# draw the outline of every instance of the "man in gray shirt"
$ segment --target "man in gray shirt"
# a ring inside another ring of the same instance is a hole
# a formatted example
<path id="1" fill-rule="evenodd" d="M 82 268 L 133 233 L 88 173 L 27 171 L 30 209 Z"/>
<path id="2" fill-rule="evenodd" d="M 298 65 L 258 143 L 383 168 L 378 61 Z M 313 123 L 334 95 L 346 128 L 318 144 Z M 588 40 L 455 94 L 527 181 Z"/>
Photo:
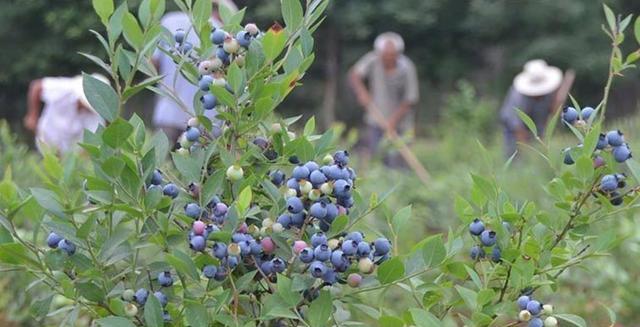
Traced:
<path id="1" fill-rule="evenodd" d="M 550 66 L 543 60 L 538 59 L 527 62 L 524 66 L 524 70 L 516 76 L 500 110 L 500 116 L 502 124 L 505 143 L 505 153 L 508 158 L 517 150 L 517 142 L 525 143 L 529 138 L 529 132 L 526 126 L 522 122 L 515 109 L 521 110 L 529 116 L 535 124 L 539 135 L 543 134 L 546 122 L 555 109 L 557 91 L 562 84 L 563 74 L 559 68 Z"/>
<path id="2" fill-rule="evenodd" d="M 365 121 L 367 125 L 367 143 L 369 154 L 375 152 L 386 130 L 392 130 L 400 134 L 412 128 L 414 114 L 410 114 L 412 107 L 417 103 L 419 98 L 418 81 L 415 67 L 412 61 L 402 54 L 404 50 L 404 42 L 401 36 L 392 32 L 386 32 L 377 37 L 374 44 L 374 51 L 368 53 L 358 60 L 350 71 L 350 82 L 356 94 L 359 103 L 366 112 Z M 401 158 L 396 155 L 385 157 L 385 163 L 390 166 L 398 166 L 402 164 Z M 375 110 L 384 118 L 386 126 L 381 126 L 374 118 Z M 368 88 L 365 84 L 366 78 L 368 82 Z"/>

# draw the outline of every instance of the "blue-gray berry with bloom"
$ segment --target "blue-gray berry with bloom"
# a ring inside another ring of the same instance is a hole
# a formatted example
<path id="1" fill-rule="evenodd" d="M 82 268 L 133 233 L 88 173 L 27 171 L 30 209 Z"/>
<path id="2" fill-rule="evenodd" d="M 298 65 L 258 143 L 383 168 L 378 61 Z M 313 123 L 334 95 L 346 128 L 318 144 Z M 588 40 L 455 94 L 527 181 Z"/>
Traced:
<path id="1" fill-rule="evenodd" d="M 208 265 L 204 267 L 203 268 L 203 274 L 206 278 L 211 279 L 213 279 L 215 276 L 217 271 L 217 267 L 213 265 Z"/>
<path id="2" fill-rule="evenodd" d="M 569 124 L 573 124 L 578 118 L 578 112 L 575 108 L 571 107 L 567 107 L 563 109 L 561 116 L 562 116 L 562 120 Z"/>
<path id="3" fill-rule="evenodd" d="M 167 183 L 163 188 L 163 194 L 172 198 L 176 198 L 179 194 L 179 189 L 176 185 L 172 183 Z"/>
<path id="4" fill-rule="evenodd" d="M 76 247 L 74 243 L 68 240 L 64 239 L 61 239 L 58 244 L 58 248 L 65 252 L 66 254 L 70 256 L 74 254 L 76 251 Z"/>
<path id="5" fill-rule="evenodd" d="M 385 255 L 390 252 L 391 248 L 391 243 L 388 239 L 384 238 L 379 238 L 374 241 L 373 246 L 374 244 L 374 252 L 376 256 L 381 256 Z"/>
<path id="6" fill-rule="evenodd" d="M 521 295 L 517 300 L 518 307 L 522 310 L 526 310 L 527 306 L 527 305 L 531 299 L 530 298 L 530 297 L 526 295 Z"/>
<path id="7" fill-rule="evenodd" d="M 485 254 L 484 249 L 477 245 L 475 245 L 471 248 L 470 253 L 470 257 L 474 260 L 478 260 L 485 257 Z"/>
<path id="8" fill-rule="evenodd" d="M 291 213 L 299 213 L 303 211 L 304 210 L 304 206 L 301 199 L 300 199 L 296 197 L 289 197 L 286 202 L 287 206 L 287 210 Z"/>
<path id="9" fill-rule="evenodd" d="M 632 154 L 628 144 L 624 143 L 623 144 L 619 146 L 615 146 L 613 150 L 613 154 L 614 158 L 617 162 L 622 163 L 631 158 Z"/>
<path id="10" fill-rule="evenodd" d="M 163 271 L 158 274 L 158 283 L 163 287 L 167 287 L 172 286 L 174 281 L 173 280 L 171 273 L 168 271 Z"/>
<path id="11" fill-rule="evenodd" d="M 481 243 L 485 246 L 493 246 L 496 242 L 496 232 L 490 230 L 486 230 L 481 233 L 480 238 Z"/>
<path id="12" fill-rule="evenodd" d="M 327 268 L 326 267 L 324 263 L 319 261 L 315 261 L 310 264 L 309 269 L 310 272 L 313 277 L 320 278 L 325 274 Z"/>
<path id="13" fill-rule="evenodd" d="M 332 252 L 330 248 L 325 244 L 321 244 L 314 249 L 314 256 L 315 260 L 322 261 L 326 261 L 330 259 Z"/>
<path id="14" fill-rule="evenodd" d="M 327 244 L 328 239 L 327 238 L 326 234 L 322 232 L 317 232 L 311 236 L 311 244 L 314 248 L 318 246 L 323 244 Z"/>
<path id="15" fill-rule="evenodd" d="M 478 218 L 475 218 L 469 225 L 469 232 L 473 235 L 477 236 L 481 234 L 485 229 L 484 223 Z"/>
<path id="16" fill-rule="evenodd" d="M 149 293 L 146 289 L 142 288 L 141 288 L 137 290 L 134 295 L 134 301 L 136 301 L 139 305 L 143 305 L 146 303 Z"/>
<path id="17" fill-rule="evenodd" d="M 201 209 L 199 205 L 195 203 L 188 203 L 190 204 L 186 204 L 184 209 L 185 213 L 187 216 L 195 219 L 199 218 L 201 213 Z"/>
<path id="18" fill-rule="evenodd" d="M 580 115 L 583 121 L 588 121 L 592 115 L 595 111 L 595 109 L 591 107 L 585 107 L 581 110 Z"/>
<path id="19" fill-rule="evenodd" d="M 54 249 L 57 248 L 59 243 L 63 238 L 55 233 L 56 232 L 52 232 L 48 235 L 47 240 L 47 244 L 49 247 Z"/>
<path id="20" fill-rule="evenodd" d="M 609 145 L 613 147 L 620 146 L 624 143 L 624 139 L 623 134 L 620 130 L 614 130 L 607 132 L 606 137 Z"/>
<path id="21" fill-rule="evenodd" d="M 530 312 L 531 314 L 535 316 L 541 313 L 542 307 L 542 306 L 540 302 L 535 300 L 532 300 L 527 303 L 526 310 Z"/>

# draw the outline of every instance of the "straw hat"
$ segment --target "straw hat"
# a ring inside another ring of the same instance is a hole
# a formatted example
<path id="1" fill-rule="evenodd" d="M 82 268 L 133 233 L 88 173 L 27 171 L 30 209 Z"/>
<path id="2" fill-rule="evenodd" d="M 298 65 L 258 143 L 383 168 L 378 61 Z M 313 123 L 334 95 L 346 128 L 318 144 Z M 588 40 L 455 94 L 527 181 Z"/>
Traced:
<path id="1" fill-rule="evenodd" d="M 218 6 L 223 5 L 229 9 L 234 13 L 238 11 L 238 8 L 236 4 L 231 0 L 212 0 L 212 3 L 215 4 L 220 5 Z"/>
<path id="2" fill-rule="evenodd" d="M 88 100 L 85 94 L 83 86 L 83 79 L 82 75 L 76 75 L 72 81 L 73 85 L 73 89 L 74 93 L 83 106 L 89 109 L 95 113 L 97 113 L 91 105 Z M 108 85 L 110 85 L 109 79 L 102 75 L 94 72 L 91 76 Z"/>
<path id="3" fill-rule="evenodd" d="M 563 73 L 559 68 L 547 65 L 546 61 L 539 59 L 528 61 L 524 66 L 524 70 L 514 78 L 513 85 L 516 91 L 527 96 L 540 96 L 548 94 L 556 90 L 561 85 Z"/>

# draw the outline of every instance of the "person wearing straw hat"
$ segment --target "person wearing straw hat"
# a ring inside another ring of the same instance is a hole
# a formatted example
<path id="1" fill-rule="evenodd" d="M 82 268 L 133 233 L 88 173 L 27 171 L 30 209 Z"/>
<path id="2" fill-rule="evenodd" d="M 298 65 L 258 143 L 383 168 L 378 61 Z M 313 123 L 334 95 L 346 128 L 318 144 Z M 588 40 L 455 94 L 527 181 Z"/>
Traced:
<path id="1" fill-rule="evenodd" d="M 365 120 L 367 127 L 366 145 L 370 156 L 376 151 L 386 131 L 390 130 L 398 134 L 411 130 L 413 123 L 413 117 L 410 113 L 413 106 L 417 104 L 419 97 L 418 79 L 415 66 L 411 60 L 403 54 L 404 48 L 404 42 L 401 36 L 393 32 L 386 32 L 379 35 L 374 42 L 374 51 L 367 53 L 355 63 L 350 72 L 350 83 L 356 94 L 358 102 L 365 111 Z M 392 167 L 400 167 L 405 163 L 396 153 L 385 156 L 385 164 Z M 379 121 L 384 120 L 385 126 Z M 366 78 L 369 86 L 365 85 Z M 382 118 L 377 120 L 375 116 Z"/>
<path id="2" fill-rule="evenodd" d="M 27 113 L 24 119 L 24 126 L 30 131 L 35 133 L 36 145 L 41 153 L 45 148 L 49 148 L 60 154 L 73 150 L 74 146 L 82 139 L 85 130 L 95 131 L 104 121 L 101 117 L 92 107 L 85 96 L 82 84 L 82 75 L 72 77 L 46 77 L 34 80 L 30 84 L 27 99 Z M 92 74 L 92 76 L 109 85 L 109 80 L 101 74 Z"/>
<path id="3" fill-rule="evenodd" d="M 168 87 L 191 112 L 194 112 L 191 107 L 198 88 L 181 75 L 179 70 L 172 58 L 167 55 L 161 50 L 157 49 L 154 53 L 152 59 L 154 64 L 158 70 L 159 75 L 163 75 L 162 83 L 164 87 Z M 170 141 L 175 143 L 184 130 L 190 117 L 189 113 L 171 98 L 163 96 L 158 96 L 155 104 L 153 116 L 153 123 L 156 128 L 163 131 L 166 134 Z M 185 30 L 186 34 L 185 41 L 197 48 L 200 43 L 198 37 L 192 27 L 190 17 L 185 13 L 181 11 L 173 11 L 165 14 L 161 19 L 161 25 L 173 34 L 179 29 Z M 222 24 L 218 9 L 219 6 L 224 6 L 236 13 L 239 10 L 232 0 L 212 0 L 212 12 L 210 23 L 213 27 L 220 27 Z M 213 120 L 216 114 L 215 110 L 209 110 L 204 114 Z"/>
<path id="4" fill-rule="evenodd" d="M 544 60 L 536 59 L 526 63 L 522 72 L 516 76 L 500 110 L 500 116 L 503 126 L 505 145 L 505 153 L 508 157 L 513 155 L 517 149 L 517 142 L 526 143 L 531 135 L 517 113 L 516 108 L 527 114 L 535 124 L 539 135 L 543 134 L 545 125 L 548 118 L 553 112 L 557 92 L 563 82 L 563 72 L 557 67 L 549 66 Z"/>

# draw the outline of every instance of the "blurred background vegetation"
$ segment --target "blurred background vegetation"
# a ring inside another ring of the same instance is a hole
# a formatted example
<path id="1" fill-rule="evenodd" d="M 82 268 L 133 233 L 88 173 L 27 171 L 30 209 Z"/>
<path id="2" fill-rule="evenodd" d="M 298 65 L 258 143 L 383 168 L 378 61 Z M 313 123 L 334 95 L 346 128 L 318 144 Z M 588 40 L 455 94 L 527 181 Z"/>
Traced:
<path id="1" fill-rule="evenodd" d="M 316 33 L 316 61 L 298 89 L 293 93 L 280 110 L 281 115 L 316 115 L 324 128 L 336 121 L 344 121 L 343 127 L 357 131 L 362 116 L 347 85 L 346 70 L 369 49 L 376 35 L 389 29 L 404 35 L 408 55 L 417 64 L 421 85 L 421 96 L 416 127 L 422 137 L 412 144 L 419 158 L 431 172 L 434 180 L 426 187 L 407 171 L 390 171 L 375 160 L 369 163 L 357 162 L 359 175 L 358 188 L 366 200 L 371 192 L 383 193 L 396 188 L 386 205 L 389 214 L 411 203 L 413 207 L 413 226 L 399 245 L 401 253 L 427 234 L 445 231 L 460 224 L 453 209 L 456 195 L 469 197 L 470 172 L 489 174 L 517 201 L 532 200 L 540 207 L 553 208 L 553 199 L 546 193 L 545 184 L 553 170 L 533 153 L 526 153 L 508 169 L 504 169 L 497 110 L 513 77 L 527 60 L 539 57 L 563 69 L 573 68 L 578 76 L 572 92 L 582 103 L 595 106 L 602 93 L 607 71 L 609 43 L 599 27 L 604 21 L 600 4 L 590 0 L 386 0 L 337 0 L 332 3 L 325 22 Z M 87 29 L 101 29 L 88 1 L 66 0 L 8 0 L 0 3 L 0 42 L 3 46 L 0 67 L 0 118 L 10 123 L 0 123 L 0 177 L 9 173 L 22 188 L 45 183 L 38 154 L 28 150 L 33 140 L 20 128 L 29 80 L 45 76 L 70 75 L 96 70 L 92 63 L 78 55 L 77 51 L 102 54 L 100 46 Z M 612 223 L 610 227 L 625 237 L 612 256 L 593 260 L 588 267 L 570 269 L 563 276 L 563 288 L 558 292 L 547 291 L 543 296 L 546 301 L 554 303 L 558 311 L 582 315 L 591 326 L 604 326 L 608 323 L 607 313 L 600 304 L 605 304 L 617 312 L 620 326 L 635 326 L 640 316 L 640 286 L 637 282 L 640 272 L 640 228 L 631 215 Z M 630 144 L 640 144 L 640 117 L 636 114 L 640 97 L 640 71 L 636 69 L 615 82 L 608 117 L 614 118 L 607 125 L 621 128 Z M 4 292 L 0 295 L 0 326 L 12 326 L 6 319 L 17 321 L 20 326 L 43 326 L 30 319 L 28 304 L 47 290 L 27 289 L 30 281 L 20 272 L 3 271 L 0 280 Z M 261 26 L 270 26 L 279 14 L 279 1 L 235 1 L 248 9 L 247 21 L 255 21 Z M 153 104 L 152 94 L 144 94 L 129 103 L 129 110 L 149 119 Z M 640 1 L 634 0 L 605 1 L 615 12 L 640 14 Z M 558 133 L 551 145 L 555 163 L 560 163 L 560 149 L 575 144 L 567 133 Z M 400 294 L 386 294 L 389 310 L 401 312 L 405 303 Z M 349 148 L 356 143 L 357 133 L 344 132 L 342 146 Z M 53 312 L 49 320 L 60 323 L 67 312 Z M 384 211 L 366 222 L 372 226 L 382 223 Z M 25 234 L 34 228 L 26 220 L 23 225 Z M 140 1 L 130 0 L 132 9 Z"/>
<path id="2" fill-rule="evenodd" d="M 421 86 L 421 101 L 416 110 L 418 117 L 416 127 L 420 135 L 437 136 L 436 128 L 446 115 L 446 102 L 450 94 L 457 91 L 460 80 L 468 81 L 479 97 L 493 101 L 491 106 L 477 108 L 494 128 L 497 123 L 494 114 L 514 76 L 528 59 L 541 58 L 563 69 L 573 68 L 578 75 L 572 93 L 586 103 L 595 102 L 601 95 L 601 87 L 606 77 L 609 47 L 606 37 L 601 31 L 602 9 L 596 2 L 588 0 L 539 0 L 517 1 L 495 0 L 350 0 L 332 2 L 326 19 L 316 34 L 316 63 L 305 77 L 304 84 L 284 104 L 282 114 L 316 114 L 326 128 L 334 120 L 345 121 L 349 127 L 360 125 L 362 115 L 347 85 L 346 71 L 358 58 L 369 50 L 376 35 L 389 30 L 398 32 L 405 38 L 407 54 L 417 65 Z M 11 0 L 0 3 L 0 42 L 3 46 L 0 68 L 0 115 L 17 128 L 25 111 L 26 91 L 30 80 L 44 76 L 76 75 L 81 71 L 95 71 L 95 66 L 76 52 L 81 51 L 100 55 L 102 51 L 88 29 L 102 30 L 97 18 L 93 13 L 90 1 L 64 0 Z M 611 114 L 620 116 L 636 111 L 639 99 L 640 79 L 636 72 L 614 86 Z M 279 16 L 279 1 L 260 1 L 236 0 L 237 6 L 248 8 L 247 21 L 255 21 L 262 27 L 270 26 Z M 148 118 L 153 105 L 152 95 L 147 93 L 130 103 L 130 109 Z M 605 1 L 618 13 L 640 13 L 640 1 L 632 0 Z M 140 0 L 129 0 L 130 7 L 134 8 Z M 167 1 L 169 9 L 174 9 L 172 1 Z"/>

